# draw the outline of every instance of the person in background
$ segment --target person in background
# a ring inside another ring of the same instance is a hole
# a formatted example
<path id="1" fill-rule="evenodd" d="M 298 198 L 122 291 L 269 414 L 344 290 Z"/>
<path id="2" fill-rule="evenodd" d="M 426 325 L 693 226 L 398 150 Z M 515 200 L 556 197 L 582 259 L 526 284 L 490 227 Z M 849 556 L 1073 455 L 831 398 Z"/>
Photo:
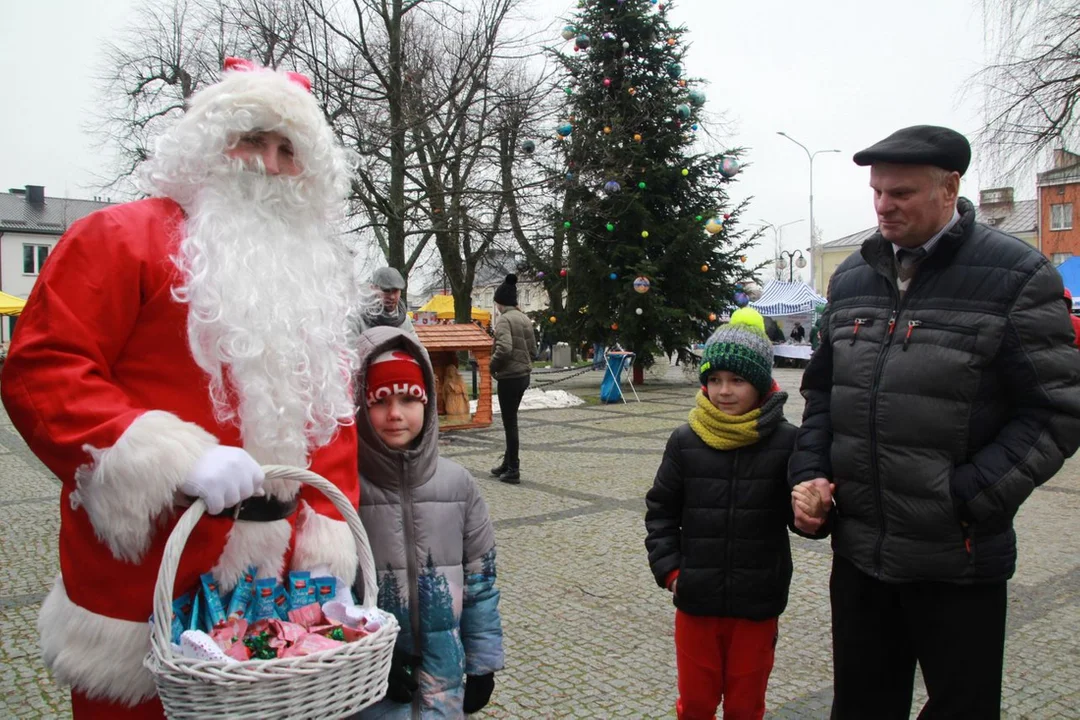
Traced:
<path id="1" fill-rule="evenodd" d="M 522 398 L 530 383 L 532 362 L 536 355 L 536 343 L 532 324 L 528 317 L 517 308 L 517 276 L 509 273 L 493 294 L 498 316 L 495 325 L 495 347 L 490 364 L 492 375 L 497 381 L 497 394 L 504 428 L 506 448 L 501 463 L 490 471 L 492 475 L 509 484 L 520 484 L 518 411 Z"/>
<path id="2" fill-rule="evenodd" d="M 1067 287 L 1064 291 L 1064 297 L 1066 305 L 1068 309 L 1070 320 L 1073 328 L 1075 339 L 1075 344 L 1080 350 L 1080 319 L 1073 312 L 1073 300 L 1072 295 Z"/>
<path id="3" fill-rule="evenodd" d="M 391 267 L 384 267 L 376 270 L 372 277 L 369 291 L 362 293 L 360 311 L 357 316 L 358 334 L 362 333 L 372 327 L 381 326 L 396 327 L 408 332 L 415 334 L 412 322 L 401 299 L 401 294 L 406 286 L 404 279 L 399 271 Z"/>
<path id="4" fill-rule="evenodd" d="M 801 343 L 805 340 L 806 332 L 800 322 L 796 321 L 790 334 L 791 340 L 796 343 Z"/>
<path id="5" fill-rule="evenodd" d="M 929 696 L 919 718 L 999 718 L 1009 580 L 1015 571 L 1018 545 L 1012 519 L 1033 490 L 1053 477 L 1080 444 L 1080 360 L 1072 326 L 1060 309 L 1064 291 L 1060 275 L 1042 254 L 1019 239 L 977 222 L 973 203 L 959 196 L 960 181 L 972 158 L 968 140 L 951 129 L 925 125 L 902 129 L 853 157 L 856 164 L 870 167 L 870 184 L 880 229 L 832 275 L 819 346 L 803 376 L 804 416 L 790 464 L 790 483 L 815 487 L 827 500 L 835 483 L 835 514 L 811 516 L 796 506 L 796 525 L 808 532 L 831 516 L 834 557 L 830 582 L 834 676 L 833 720 L 908 720 L 918 664 Z"/>

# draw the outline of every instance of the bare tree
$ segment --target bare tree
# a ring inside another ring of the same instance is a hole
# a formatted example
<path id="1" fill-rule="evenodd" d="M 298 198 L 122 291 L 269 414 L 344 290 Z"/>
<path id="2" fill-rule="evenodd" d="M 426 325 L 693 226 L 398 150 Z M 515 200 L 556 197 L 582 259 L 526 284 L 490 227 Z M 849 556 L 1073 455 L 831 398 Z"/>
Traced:
<path id="1" fill-rule="evenodd" d="M 1004 175 L 1030 168 L 1051 149 L 1076 143 L 1080 138 L 1080 18 L 1080 0 L 984 0 L 983 5 L 988 42 L 997 49 L 994 61 L 975 76 L 985 93 L 987 119 L 980 138 L 997 160 Z"/>

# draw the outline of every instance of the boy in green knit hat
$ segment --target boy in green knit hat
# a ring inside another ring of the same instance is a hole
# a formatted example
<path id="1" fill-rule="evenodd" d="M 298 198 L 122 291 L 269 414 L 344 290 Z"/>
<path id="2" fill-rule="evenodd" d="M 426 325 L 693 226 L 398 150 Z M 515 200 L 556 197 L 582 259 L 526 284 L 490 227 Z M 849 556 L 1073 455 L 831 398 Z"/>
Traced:
<path id="1" fill-rule="evenodd" d="M 700 368 L 701 391 L 687 423 L 672 432 L 652 488 L 647 494 L 646 541 L 650 564 L 658 585 L 672 592 L 676 609 L 675 638 L 679 694 L 676 707 L 679 719 L 713 718 L 722 700 L 725 718 L 763 718 L 768 679 L 773 665 L 779 616 L 786 607 L 792 567 L 788 528 L 794 531 L 792 501 L 798 502 L 816 515 L 826 512 L 822 499 L 806 486 L 796 487 L 794 497 L 787 482 L 787 464 L 794 447 L 796 429 L 782 415 L 787 396 L 772 379 L 773 351 L 761 315 L 751 308 L 741 308 L 707 340 Z"/>

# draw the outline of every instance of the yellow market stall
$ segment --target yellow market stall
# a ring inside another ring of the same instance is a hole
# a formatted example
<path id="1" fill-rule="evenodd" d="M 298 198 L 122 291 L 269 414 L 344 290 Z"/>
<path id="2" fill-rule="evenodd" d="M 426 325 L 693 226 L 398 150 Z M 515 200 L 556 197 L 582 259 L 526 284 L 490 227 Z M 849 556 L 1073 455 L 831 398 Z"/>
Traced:
<path id="1" fill-rule="evenodd" d="M 436 295 L 424 305 L 418 309 L 415 313 L 434 312 L 439 322 L 451 321 L 455 320 L 454 301 L 452 295 Z M 491 313 L 480 308 L 471 307 L 471 319 L 481 322 L 484 326 L 490 326 L 491 320 Z"/>

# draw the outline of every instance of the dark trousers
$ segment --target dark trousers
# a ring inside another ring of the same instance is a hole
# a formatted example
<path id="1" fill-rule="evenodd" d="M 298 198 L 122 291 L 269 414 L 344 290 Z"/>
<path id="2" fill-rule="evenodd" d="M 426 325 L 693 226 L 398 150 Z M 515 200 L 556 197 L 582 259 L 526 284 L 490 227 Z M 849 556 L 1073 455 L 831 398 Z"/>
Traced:
<path id="1" fill-rule="evenodd" d="M 863 573 L 847 560 L 835 555 L 830 584 L 834 664 L 833 720 L 908 720 L 910 712 L 916 662 L 921 667 L 929 698 L 918 717 L 922 720 L 999 719 L 1007 598 L 1006 582 L 962 586 L 942 582 L 884 583 Z"/>
<path id="2" fill-rule="evenodd" d="M 504 460 L 507 467 L 516 469 L 520 466 L 519 457 L 518 409 L 524 393 L 528 389 L 531 377 L 527 375 L 522 377 L 502 379 L 498 381 L 497 392 L 504 429 L 506 444 Z"/>

